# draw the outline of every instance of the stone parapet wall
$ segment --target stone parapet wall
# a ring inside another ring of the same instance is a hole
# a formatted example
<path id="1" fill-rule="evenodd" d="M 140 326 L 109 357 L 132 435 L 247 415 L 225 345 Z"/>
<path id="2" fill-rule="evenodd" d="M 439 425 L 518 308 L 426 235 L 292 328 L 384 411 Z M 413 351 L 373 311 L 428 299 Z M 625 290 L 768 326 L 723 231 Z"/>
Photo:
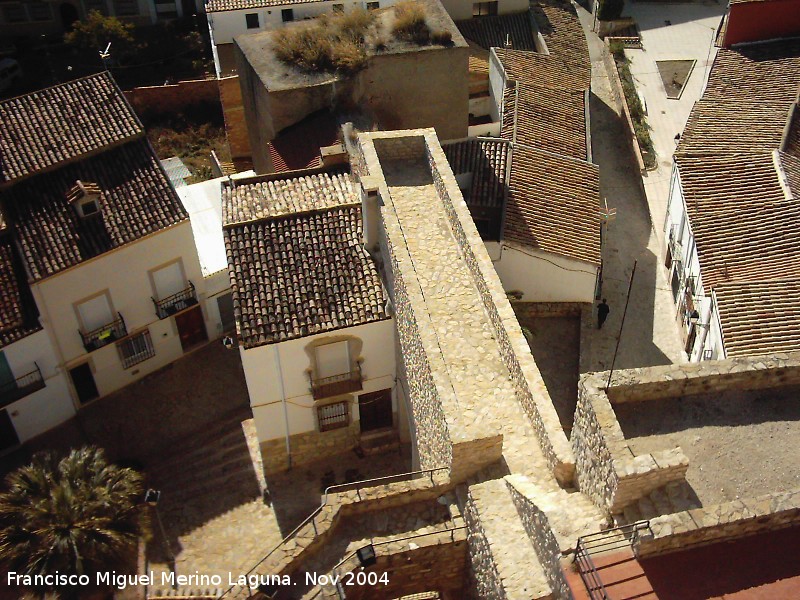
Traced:
<path id="1" fill-rule="evenodd" d="M 800 352 L 774 353 L 767 356 L 744 357 L 713 361 L 706 361 L 620 371 L 614 373 L 608 392 L 608 397 L 612 404 L 663 399 L 703 394 L 755 390 L 800 385 Z"/>
<path id="2" fill-rule="evenodd" d="M 481 523 L 477 507 L 471 493 L 467 489 L 458 488 L 458 494 L 463 516 L 468 531 L 467 539 L 471 564 L 471 578 L 474 584 L 473 597 L 488 600 L 505 600 L 507 596 L 485 532 Z"/>
<path id="3" fill-rule="evenodd" d="M 575 461 L 573 453 L 540 373 L 501 283 L 474 225 L 468 209 L 462 198 L 456 181 L 448 169 L 440 170 L 439 165 L 445 166 L 449 164 L 443 151 L 434 138 L 427 145 L 428 160 L 436 188 L 448 215 L 453 233 L 473 278 L 473 282 L 481 296 L 489 319 L 495 332 L 502 359 L 511 376 L 517 398 L 528 417 L 536 433 L 541 448 L 555 476 L 562 485 L 569 485 L 573 482 L 575 471 Z"/>
<path id="4" fill-rule="evenodd" d="M 125 96 L 138 114 L 170 114 L 182 111 L 190 106 L 205 103 L 220 104 L 220 88 L 216 79 L 211 79 L 187 80 L 168 85 L 139 87 L 124 92 Z"/>
<path id="5" fill-rule="evenodd" d="M 539 561 L 542 566 L 549 585 L 553 592 L 553 597 L 559 600 L 572 600 L 572 595 L 563 573 L 560 562 L 561 550 L 553 532 L 546 514 L 538 507 L 532 499 L 536 492 L 528 493 L 528 485 L 523 478 L 508 475 L 505 479 L 513 501 L 526 532 L 533 546 Z"/>
<path id="6" fill-rule="evenodd" d="M 219 90 L 218 94 L 222 105 L 228 143 L 232 158 L 245 158 L 251 156 L 251 149 L 240 84 L 238 76 L 220 78 L 218 82 Z"/>
<path id="7" fill-rule="evenodd" d="M 745 499 L 658 517 L 649 521 L 654 536 L 641 538 L 638 548 L 639 556 L 646 557 L 744 537 L 763 532 L 776 530 L 800 524 L 800 488 L 786 492 L 766 495 L 751 499 Z"/>
<path id="8" fill-rule="evenodd" d="M 604 388 L 608 376 L 605 372 L 582 377 L 579 383 L 579 393 L 572 433 L 572 440 L 576 461 L 578 487 L 598 506 L 613 513 L 619 512 L 626 506 L 671 482 L 684 480 L 689 463 L 681 448 L 635 456 L 628 445 Z"/>
<path id="9" fill-rule="evenodd" d="M 503 436 L 499 434 L 494 436 L 481 438 L 453 444 L 452 449 L 452 459 L 451 480 L 455 483 L 462 482 L 481 470 L 501 461 L 503 452 Z"/>
<path id="10" fill-rule="evenodd" d="M 291 468 L 311 463 L 324 457 L 350 450 L 358 445 L 360 434 L 359 421 L 353 421 L 349 426 L 324 432 L 313 431 L 292 435 L 289 439 L 289 446 L 291 454 Z M 265 473 L 269 475 L 285 471 L 290 468 L 287 452 L 285 438 L 277 438 L 261 442 L 260 447 Z"/>

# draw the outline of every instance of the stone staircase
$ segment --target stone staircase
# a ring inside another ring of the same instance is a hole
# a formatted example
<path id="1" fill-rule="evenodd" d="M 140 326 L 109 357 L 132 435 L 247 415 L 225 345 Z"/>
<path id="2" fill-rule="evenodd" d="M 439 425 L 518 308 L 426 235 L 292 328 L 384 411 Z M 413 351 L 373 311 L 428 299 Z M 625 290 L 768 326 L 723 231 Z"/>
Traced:
<path id="1" fill-rule="evenodd" d="M 672 482 L 661 488 L 655 490 L 626 507 L 619 513 L 612 515 L 616 526 L 629 524 L 644 520 L 649 520 L 662 515 L 672 514 L 701 507 L 701 504 L 695 499 L 692 487 L 684 480 Z"/>
<path id="2" fill-rule="evenodd" d="M 393 450 L 399 450 L 400 446 L 400 440 L 396 430 L 390 427 L 372 432 L 368 432 L 361 435 L 360 439 L 359 446 L 364 455 L 374 455 L 392 451 Z"/>

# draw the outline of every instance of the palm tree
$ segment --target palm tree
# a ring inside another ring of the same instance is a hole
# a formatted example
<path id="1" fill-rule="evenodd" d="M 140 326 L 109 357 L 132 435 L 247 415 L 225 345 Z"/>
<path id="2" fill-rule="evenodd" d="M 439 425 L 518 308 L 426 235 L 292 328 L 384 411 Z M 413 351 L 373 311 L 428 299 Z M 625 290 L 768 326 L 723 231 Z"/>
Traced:
<path id="1" fill-rule="evenodd" d="M 6 491 L 0 495 L 0 562 L 7 570 L 29 575 L 64 574 L 89 575 L 93 581 L 95 572 L 110 570 L 123 566 L 130 557 L 143 530 L 143 516 L 141 512 L 142 478 L 136 471 L 110 464 L 102 450 L 92 446 L 73 450 L 61 460 L 53 452 L 34 455 L 31 463 L 9 474 L 5 479 Z M 75 596 L 79 590 L 56 589 L 68 597 Z"/>

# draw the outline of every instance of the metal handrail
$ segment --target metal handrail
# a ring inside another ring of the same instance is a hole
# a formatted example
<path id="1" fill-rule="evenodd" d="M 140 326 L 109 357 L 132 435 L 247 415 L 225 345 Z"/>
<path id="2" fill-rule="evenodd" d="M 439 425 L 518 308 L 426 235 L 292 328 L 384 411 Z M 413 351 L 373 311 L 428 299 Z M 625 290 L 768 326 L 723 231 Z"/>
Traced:
<path id="1" fill-rule="evenodd" d="M 649 520 L 643 520 L 579 537 L 576 546 L 573 562 L 578 564 L 578 571 L 591 600 L 611 600 L 599 576 L 590 554 L 630 546 L 634 546 L 638 541 L 640 530 L 652 531 Z M 609 534 L 619 533 L 623 539 L 607 540 Z"/>
<path id="2" fill-rule="evenodd" d="M 314 529 L 315 536 L 319 534 L 316 523 L 314 519 L 327 505 L 328 495 L 339 488 L 356 485 L 361 485 L 367 483 L 373 483 L 403 477 L 428 474 L 433 485 L 433 473 L 440 471 L 450 469 L 445 466 L 380 477 L 368 479 L 350 483 L 334 485 L 326 487 L 323 495 L 323 499 L 319 507 L 318 507 L 254 565 L 244 576 L 249 582 L 249 576 L 253 574 L 263 563 L 287 542 L 293 538 L 298 532 L 310 522 Z M 220 600 L 225 597 L 239 585 L 234 583 L 220 595 L 217 600 Z M 360 487 L 358 493 L 359 500 L 361 500 Z M 252 594 L 252 590 L 248 585 L 248 592 Z"/>
<path id="3" fill-rule="evenodd" d="M 0 386 L 0 404 L 4 405 L 8 403 L 13 402 L 36 391 L 45 387 L 44 380 L 37 362 L 34 362 L 35 369 L 24 374 Z"/>
<path id="4" fill-rule="evenodd" d="M 119 311 L 116 319 L 93 330 L 85 333 L 81 329 L 79 332 L 84 346 L 87 352 L 91 352 L 107 345 L 112 342 L 127 336 L 127 329 L 124 319 Z"/>
<path id="5" fill-rule="evenodd" d="M 151 296 L 151 299 L 155 305 L 156 313 L 159 319 L 165 319 L 178 310 L 171 312 L 168 310 L 181 302 L 187 302 L 186 308 L 197 303 L 197 299 L 195 287 L 189 279 L 187 288 L 161 299 L 157 299 Z"/>

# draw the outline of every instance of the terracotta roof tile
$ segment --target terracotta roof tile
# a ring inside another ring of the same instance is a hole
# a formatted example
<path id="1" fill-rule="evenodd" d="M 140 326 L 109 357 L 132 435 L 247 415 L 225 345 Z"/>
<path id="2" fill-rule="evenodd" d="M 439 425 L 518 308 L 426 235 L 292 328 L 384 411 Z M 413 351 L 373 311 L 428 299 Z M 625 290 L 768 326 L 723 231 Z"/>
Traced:
<path id="1" fill-rule="evenodd" d="M 441 144 L 453 172 L 456 176 L 466 173 L 473 173 L 469 192 L 465 199 L 468 206 L 487 207 L 502 207 L 505 199 L 507 171 L 509 166 L 510 151 L 510 143 L 505 140 L 473 139 Z"/>
<path id="2" fill-rule="evenodd" d="M 577 15 L 574 5 L 567 0 L 536 0 L 531 2 L 531 10 L 538 29 L 544 39 L 550 54 L 564 60 L 580 66 L 590 74 L 590 64 L 588 46 L 584 32 Z"/>
<path id="3" fill-rule="evenodd" d="M 144 136 L 142 125 L 109 73 L 104 72 L 0 102 L 0 183 L 9 182 L 90 154 L 111 146 Z"/>
<path id="4" fill-rule="evenodd" d="M 176 224 L 188 218 L 187 214 L 146 139 L 139 139 L 83 160 L 67 164 L 56 170 L 41 173 L 21 181 L 0 193 L 4 214 L 12 224 L 28 272 L 33 280 L 44 278 L 88 259 Z M 81 218 L 69 201 L 68 194 L 78 180 L 95 184 L 101 189 L 99 214 Z"/>
<path id="5" fill-rule="evenodd" d="M 503 239 L 531 246 L 544 251 L 600 265 L 599 171 L 596 165 L 583 161 L 559 156 L 545 151 L 515 145 L 513 151 L 509 193 Z"/>
<path id="6" fill-rule="evenodd" d="M 233 291 L 234 308 L 240 338 L 246 349 L 254 347 L 386 319 L 384 291 L 377 267 L 362 245 L 361 209 L 358 204 L 277 217 L 226 227 L 224 231 Z"/>
<path id="7" fill-rule="evenodd" d="M 460 21 L 455 23 L 461 33 L 468 41 L 472 41 L 487 50 L 492 47 L 504 47 L 509 36 L 511 41 L 511 47 L 520 50 L 537 50 L 533 33 L 533 22 L 529 12 L 522 13 L 483 17 Z"/>
<path id="8" fill-rule="evenodd" d="M 800 281 L 796 278 L 779 280 L 734 282 L 719 284 L 716 288 L 719 315 L 724 335 L 725 350 L 728 357 L 747 356 L 800 350 Z"/>
<path id="9" fill-rule="evenodd" d="M 339 126 L 334 116 L 327 111 L 320 111 L 281 131 L 278 136 L 267 144 L 269 153 L 273 163 L 273 172 L 284 172 L 322 166 L 320 148 L 335 144 L 338 140 Z"/>
<path id="10" fill-rule="evenodd" d="M 223 222 L 226 226 L 295 213 L 319 210 L 336 206 L 356 204 L 360 203 L 360 194 L 351 175 L 342 169 L 335 169 L 316 172 L 304 175 L 293 174 L 273 175 L 236 180 L 233 184 L 224 186 L 222 192 Z"/>
<path id="11" fill-rule="evenodd" d="M 566 91 L 537 87 L 524 83 L 518 83 L 507 88 L 504 98 L 501 134 L 504 138 L 526 145 L 584 160 L 588 157 L 587 146 L 585 93 L 581 91 Z"/>
<path id="12" fill-rule="evenodd" d="M 38 313 L 35 302 L 25 279 L 22 267 L 13 246 L 13 238 L 9 235 L 0 235 L 0 349 L 41 329 L 38 319 Z"/>
<path id="13" fill-rule="evenodd" d="M 495 50 L 510 80 L 525 82 L 538 86 L 562 90 L 583 91 L 591 88 L 591 73 L 587 55 L 586 62 L 573 62 L 572 58 L 552 54 L 544 55 L 533 52 L 510 50 L 499 48 Z"/>

